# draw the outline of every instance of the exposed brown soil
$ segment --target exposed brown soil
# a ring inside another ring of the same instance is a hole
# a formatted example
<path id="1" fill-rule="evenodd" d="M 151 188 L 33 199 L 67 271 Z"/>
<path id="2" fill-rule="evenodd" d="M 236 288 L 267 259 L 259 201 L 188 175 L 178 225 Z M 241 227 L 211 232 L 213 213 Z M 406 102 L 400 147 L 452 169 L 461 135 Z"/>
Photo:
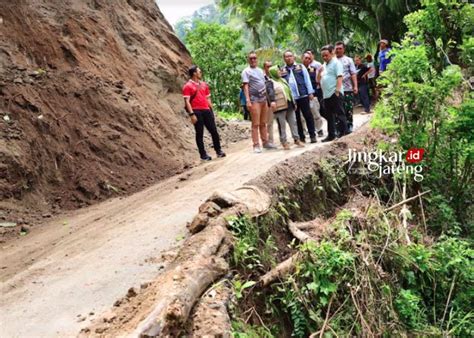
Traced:
<path id="1" fill-rule="evenodd" d="M 184 111 L 180 92 L 186 69 L 191 63 L 190 54 L 175 35 L 153 0 L 84 0 L 74 1 L 28 0 L 18 1 L 0 0 L 0 141 L 0 222 L 14 222 L 19 225 L 14 228 L 0 228 L 4 235 L 15 235 L 31 226 L 42 222 L 63 209 L 73 209 L 89 205 L 104 199 L 137 191 L 157 181 L 183 171 L 194 165 L 197 159 L 192 128 Z M 228 127 L 224 122 L 219 122 L 224 139 L 238 141 L 241 129 Z"/>
<path id="2" fill-rule="evenodd" d="M 294 190 L 298 182 L 304 181 L 316 172 L 320 171 L 322 160 L 346 160 L 348 147 L 361 150 L 365 144 L 372 144 L 381 136 L 372 134 L 368 126 L 364 126 L 352 135 L 324 147 L 319 147 L 288 159 L 274 166 L 264 174 L 248 182 L 247 185 L 254 185 L 272 194 L 273 198 L 277 201 L 278 191 L 282 189 Z M 148 317 L 152 310 L 167 294 L 163 280 L 167 279 L 166 275 L 161 275 L 141 290 L 137 290 L 138 294 L 126 295 L 113 306 L 112 313 L 100 317 L 90 326 L 83 330 L 83 334 L 92 334 L 115 335 L 131 333 Z M 214 323 L 208 317 L 194 316 L 201 311 L 199 310 L 203 303 L 198 303 L 188 323 L 190 327 L 179 326 L 174 328 L 181 333 L 188 329 L 190 334 L 204 334 L 211 332 L 216 335 Z M 202 238 L 211 239 L 217 226 L 212 224 L 214 217 L 209 217 L 203 230 L 189 238 L 181 251 L 188 252 L 193 247 L 193 243 Z M 285 226 L 278 231 L 272 232 L 278 247 L 281 251 L 278 255 L 278 260 L 283 260 L 292 250 L 284 250 L 292 239 Z M 323 224 L 311 229 L 316 238 L 324 233 L 325 226 L 334 220 L 334 214 L 338 211 L 338 206 L 330 204 L 332 208 L 328 213 L 327 217 L 322 217 Z M 365 203 L 367 199 L 357 195 L 349 200 L 350 195 L 341 192 L 341 201 L 350 201 L 344 206 L 350 208 L 356 208 Z M 316 199 L 311 199 L 304 191 L 300 191 L 305 203 L 310 205 L 323 204 L 326 202 Z M 170 273 L 169 267 L 173 268 L 177 261 L 183 266 L 182 254 L 179 254 L 173 263 L 166 268 L 165 273 Z M 222 312 L 222 302 L 217 299 L 220 319 L 225 323 L 225 316 Z M 200 206 L 201 213 L 209 213 L 208 202 Z M 313 219 L 310 213 L 301 216 L 308 220 Z M 203 322 L 212 331 L 206 331 Z M 221 335 L 226 326 L 222 323 Z M 168 293 L 175 292 L 171 286 Z M 332 194 L 327 194 L 331 198 L 335 198 Z M 178 280 L 180 272 L 176 272 Z M 186 258 L 191 261 L 193 257 Z M 191 271 L 187 267 L 185 271 Z"/>
<path id="3" fill-rule="evenodd" d="M 387 137 L 366 126 L 350 135 L 334 142 L 331 146 L 322 148 L 315 152 L 307 152 L 296 158 L 287 159 L 279 165 L 272 168 L 264 175 L 262 175 L 248 182 L 248 184 L 257 186 L 266 191 L 272 195 L 276 195 L 281 187 L 295 187 L 297 182 L 314 174 L 315 168 L 319 168 L 322 162 L 330 158 L 337 158 L 341 164 L 348 160 L 348 149 L 355 149 L 360 150 L 374 145 L 379 141 L 383 140 L 387 141 Z"/>
<path id="4" fill-rule="evenodd" d="M 133 286 L 140 290 L 141 285 L 154 280 L 167 269 L 176 256 L 169 250 L 175 246 L 182 247 L 187 233 L 186 224 L 191 222 L 203 201 L 217 191 L 225 193 L 233 191 L 251 179 L 263 174 L 272 166 L 286 159 L 297 156 L 307 151 L 329 147 L 331 144 L 311 144 L 303 148 L 294 148 L 290 151 L 280 150 L 265 151 L 261 154 L 252 153 L 252 142 L 248 139 L 228 146 L 226 158 L 214 160 L 162 181 L 134 194 L 110 199 L 85 208 L 64 212 L 47 219 L 41 227 L 33 227 L 28 234 L 0 245 L 0 255 L 3 259 L 0 268 L 0 304 L 0 317 L 4 319 L 3 336 L 24 336 L 34 331 L 38 336 L 73 336 L 107 310 Z M 368 116 L 355 115 L 355 128 L 367 122 Z M 287 237 L 281 237 L 281 245 L 285 246 L 288 241 Z M 145 310 L 141 307 L 136 310 L 145 315 Z M 146 290 L 156 290 L 150 283 Z M 285 227 L 280 227 L 278 231 L 285 234 Z M 117 318 L 126 313 L 122 306 L 118 308 L 123 310 Z M 18 321 L 17 318 L 28 318 L 28 321 Z M 59 318 L 55 322 L 50 318 Z"/>

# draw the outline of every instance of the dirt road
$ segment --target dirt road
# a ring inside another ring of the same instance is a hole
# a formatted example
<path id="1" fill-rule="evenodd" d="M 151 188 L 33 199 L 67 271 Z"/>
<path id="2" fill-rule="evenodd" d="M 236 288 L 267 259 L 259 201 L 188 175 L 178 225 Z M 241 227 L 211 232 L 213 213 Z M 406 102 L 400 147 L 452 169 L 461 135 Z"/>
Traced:
<path id="1" fill-rule="evenodd" d="M 200 204 L 215 190 L 230 191 L 264 172 L 273 165 L 310 149 L 325 146 L 320 143 L 309 145 L 302 149 L 295 148 L 290 151 L 276 150 L 253 154 L 248 140 L 236 144 L 227 150 L 228 157 L 207 163 L 126 198 L 116 198 L 91 207 L 62 215 L 24 237 L 10 243 L 1 248 L 0 277 L 1 287 L 0 337 L 27 336 L 74 336 L 94 318 L 111 307 L 115 300 L 125 294 L 129 288 L 153 279 L 163 267 L 163 263 L 156 259 L 160 253 L 178 244 L 186 234 L 186 223 L 191 220 Z M 369 119 L 369 115 L 355 115 L 356 128 Z"/>

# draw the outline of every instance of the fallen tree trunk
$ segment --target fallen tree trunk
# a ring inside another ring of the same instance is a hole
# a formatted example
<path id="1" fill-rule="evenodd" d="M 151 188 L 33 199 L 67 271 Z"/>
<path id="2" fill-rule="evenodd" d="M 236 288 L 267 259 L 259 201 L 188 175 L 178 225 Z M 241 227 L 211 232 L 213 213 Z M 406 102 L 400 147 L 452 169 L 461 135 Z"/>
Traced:
<path id="1" fill-rule="evenodd" d="M 192 308 L 207 288 L 228 271 L 228 265 L 222 257 L 226 255 L 231 247 L 231 235 L 224 225 L 214 225 L 206 228 L 199 233 L 188 238 L 172 262 L 160 276 L 140 292 L 134 292 L 133 297 L 125 297 L 117 301 L 111 313 L 104 317 L 100 318 L 90 327 L 83 329 L 82 333 L 87 334 L 91 332 L 111 336 L 122 335 L 126 332 L 136 337 L 159 336 L 177 336 L 176 332 L 180 332 L 184 327 Z"/>
<path id="2" fill-rule="evenodd" d="M 268 212 L 271 202 L 270 197 L 258 188 L 253 186 L 243 186 L 231 192 L 216 192 L 199 207 L 199 212 L 187 226 L 190 233 L 194 234 L 199 232 L 212 223 L 225 221 L 226 217 L 233 215 L 242 215 L 248 213 L 254 217 L 262 215 Z"/>
<path id="3" fill-rule="evenodd" d="M 228 266 L 224 259 L 215 257 L 200 258 L 184 263 L 176 269 L 170 271 L 163 276 L 160 290 L 157 296 L 158 301 L 155 306 L 154 310 L 142 321 L 133 334 L 135 336 L 144 337 L 167 336 L 178 336 L 183 328 L 194 305 L 208 286 L 216 280 L 227 271 Z"/>
<path id="4" fill-rule="evenodd" d="M 229 233 L 223 224 L 206 228 L 201 232 L 189 238 L 186 244 L 180 251 L 171 268 L 159 277 L 159 288 L 155 298 L 157 300 L 151 313 L 139 324 L 134 332 L 135 336 L 160 336 L 174 334 L 174 330 L 181 329 L 186 321 L 193 306 L 210 284 L 216 280 L 228 270 L 228 266 L 224 259 L 215 255 L 219 252 L 223 256 L 230 247 L 226 245 L 225 240 Z M 220 250 L 223 246 L 227 250 Z"/>

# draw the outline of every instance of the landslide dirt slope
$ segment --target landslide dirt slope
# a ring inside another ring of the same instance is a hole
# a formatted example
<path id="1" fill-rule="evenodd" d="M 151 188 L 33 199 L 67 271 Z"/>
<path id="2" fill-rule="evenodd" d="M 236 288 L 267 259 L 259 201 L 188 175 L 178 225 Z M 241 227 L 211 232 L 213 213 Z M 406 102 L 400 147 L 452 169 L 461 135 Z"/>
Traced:
<path id="1" fill-rule="evenodd" d="M 195 157 L 192 131 L 186 122 L 180 91 L 186 68 L 192 63 L 188 51 L 175 35 L 153 0 L 0 0 L 0 220 L 20 221 L 29 213 L 42 213 L 83 206 L 112 195 L 135 191 L 155 181 L 182 171 Z"/>

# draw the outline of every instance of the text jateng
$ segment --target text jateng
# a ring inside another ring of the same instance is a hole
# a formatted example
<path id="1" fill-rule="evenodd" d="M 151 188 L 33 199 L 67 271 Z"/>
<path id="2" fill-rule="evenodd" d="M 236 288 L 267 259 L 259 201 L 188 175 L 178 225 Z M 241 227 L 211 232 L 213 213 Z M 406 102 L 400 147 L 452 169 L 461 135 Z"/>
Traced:
<path id="1" fill-rule="evenodd" d="M 348 153 L 349 171 L 354 173 L 355 169 L 353 167 L 355 163 L 363 163 L 365 167 L 356 169 L 361 169 L 365 172 L 374 173 L 380 178 L 384 175 L 389 175 L 406 173 L 414 176 L 414 180 L 418 182 L 422 181 L 424 177 L 422 173 L 424 169 L 420 163 L 423 158 L 424 150 L 414 148 L 405 152 L 403 151 L 399 151 L 383 152 L 382 150 L 374 151 L 358 151 L 354 149 L 349 149 Z"/>

